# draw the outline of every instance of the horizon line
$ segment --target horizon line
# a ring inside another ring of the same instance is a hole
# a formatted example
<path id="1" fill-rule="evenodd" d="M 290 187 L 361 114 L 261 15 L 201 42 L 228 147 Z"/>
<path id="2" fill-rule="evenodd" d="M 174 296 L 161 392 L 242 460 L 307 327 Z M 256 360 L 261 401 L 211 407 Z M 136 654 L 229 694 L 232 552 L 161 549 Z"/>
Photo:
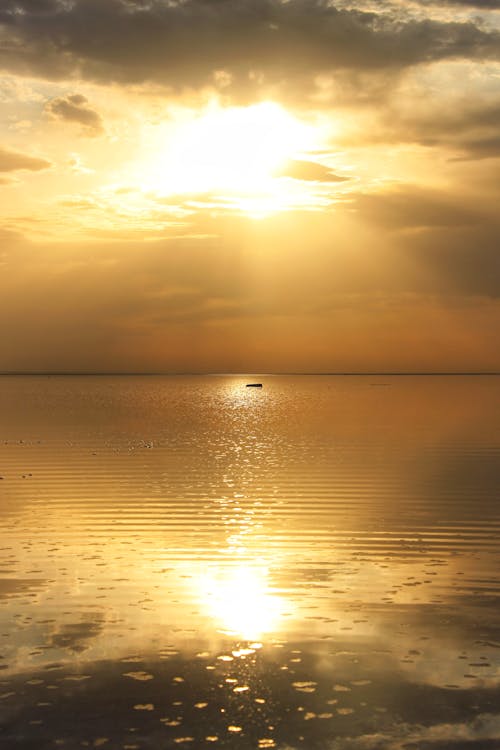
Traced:
<path id="1" fill-rule="evenodd" d="M 188 376 L 192 377 L 199 376 L 231 376 L 235 377 L 252 376 L 272 377 L 277 376 L 333 376 L 337 377 L 350 376 L 500 376 L 500 371 L 287 371 L 265 372 L 252 371 L 228 372 L 206 371 L 199 372 L 193 371 L 174 371 L 170 372 L 158 371 L 116 371 L 42 370 L 24 371 L 13 370 L 11 371 L 0 371 L 0 377 L 25 376 L 78 376 L 141 377 L 153 377 L 158 376 L 165 377 Z"/>

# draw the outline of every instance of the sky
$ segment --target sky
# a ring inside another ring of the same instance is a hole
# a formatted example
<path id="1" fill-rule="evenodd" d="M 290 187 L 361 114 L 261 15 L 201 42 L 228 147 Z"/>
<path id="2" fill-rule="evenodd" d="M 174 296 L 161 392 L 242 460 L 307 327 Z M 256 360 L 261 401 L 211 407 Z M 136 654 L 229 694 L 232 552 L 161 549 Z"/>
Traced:
<path id="1" fill-rule="evenodd" d="M 115 372 L 481 372 L 500 371 L 500 1 L 494 0 L 95 0 L 1 0 L 0 15 L 0 371 Z"/>

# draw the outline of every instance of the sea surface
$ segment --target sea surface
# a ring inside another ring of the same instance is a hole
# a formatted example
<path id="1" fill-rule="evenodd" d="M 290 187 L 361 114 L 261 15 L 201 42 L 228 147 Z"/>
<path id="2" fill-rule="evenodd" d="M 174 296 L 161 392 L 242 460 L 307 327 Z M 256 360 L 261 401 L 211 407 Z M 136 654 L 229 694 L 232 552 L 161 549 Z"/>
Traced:
<path id="1" fill-rule="evenodd" d="M 2 376 L 0 384 L 0 748 L 28 750 L 91 748 L 138 750 L 214 748 L 304 750 L 479 750 L 500 748 L 500 377 L 368 376 L 86 376 Z M 263 389 L 244 387 L 258 379 Z"/>

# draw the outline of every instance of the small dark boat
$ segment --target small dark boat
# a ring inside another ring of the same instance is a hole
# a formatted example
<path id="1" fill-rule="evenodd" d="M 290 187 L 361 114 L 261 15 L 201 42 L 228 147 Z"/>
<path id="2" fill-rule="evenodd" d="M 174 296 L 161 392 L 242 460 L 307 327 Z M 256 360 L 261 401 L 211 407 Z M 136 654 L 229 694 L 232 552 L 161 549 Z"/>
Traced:
<path id="1" fill-rule="evenodd" d="M 262 383 L 250 383 L 246 384 L 246 387 L 262 388 L 263 387 Z"/>

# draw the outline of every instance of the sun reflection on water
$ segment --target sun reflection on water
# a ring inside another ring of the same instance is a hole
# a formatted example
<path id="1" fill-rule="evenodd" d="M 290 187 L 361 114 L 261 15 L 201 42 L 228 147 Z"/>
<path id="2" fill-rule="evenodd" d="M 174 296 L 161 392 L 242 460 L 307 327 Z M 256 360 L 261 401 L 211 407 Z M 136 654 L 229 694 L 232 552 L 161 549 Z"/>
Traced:
<path id="1" fill-rule="evenodd" d="M 244 379 L 239 377 L 229 380 L 223 384 L 221 391 L 224 401 L 224 406 L 230 410 L 240 410 L 254 412 L 268 403 L 270 395 L 269 391 L 271 384 L 267 377 L 263 388 L 246 387 L 248 383 L 262 382 L 262 376 L 254 375 L 249 375 Z"/>
<path id="2" fill-rule="evenodd" d="M 246 640 L 254 640 L 260 638 L 265 634 L 276 629 L 283 610 L 283 604 L 280 599 L 270 588 L 268 579 L 269 574 L 267 569 L 243 564 L 238 566 L 205 573 L 200 580 L 200 586 L 202 597 L 213 617 L 225 633 L 237 636 Z"/>

